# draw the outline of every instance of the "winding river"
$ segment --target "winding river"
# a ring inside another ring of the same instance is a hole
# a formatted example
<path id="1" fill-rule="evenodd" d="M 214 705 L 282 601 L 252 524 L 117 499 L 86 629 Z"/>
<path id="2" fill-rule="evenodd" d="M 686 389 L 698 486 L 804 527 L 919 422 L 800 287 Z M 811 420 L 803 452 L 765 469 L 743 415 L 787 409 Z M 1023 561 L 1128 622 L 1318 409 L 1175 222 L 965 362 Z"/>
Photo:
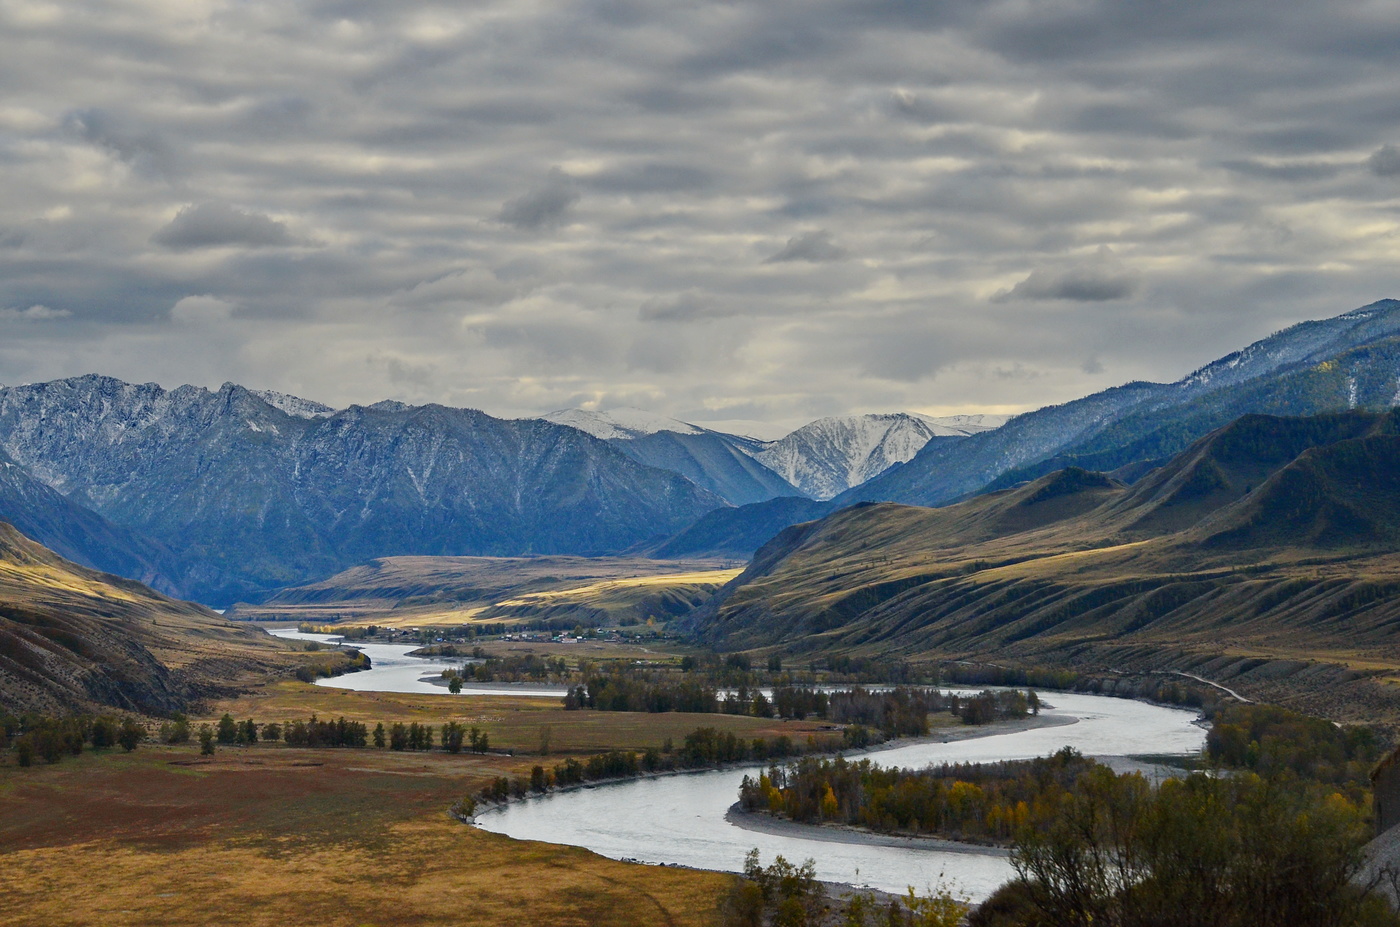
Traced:
<path id="1" fill-rule="evenodd" d="M 911 887 L 921 891 L 943 884 L 976 901 L 983 898 L 1014 874 L 1005 854 L 973 848 L 941 846 L 889 846 L 847 841 L 847 835 L 794 828 L 779 833 L 742 827 L 726 818 L 744 775 L 756 775 L 762 767 L 756 766 L 636 780 L 551 794 L 501 806 L 482 813 L 476 823 L 484 829 L 517 838 L 576 845 L 613 858 L 726 871 L 741 871 L 745 854 L 756 846 L 766 864 L 778 853 L 795 862 L 813 858 L 819 878 L 900 893 Z M 1201 750 L 1206 732 L 1195 723 L 1196 713 L 1128 700 L 1081 694 L 1046 692 L 1044 716 L 1058 724 L 946 742 L 931 739 L 871 754 L 876 763 L 913 768 L 942 762 L 982 762 L 1043 756 L 1069 745 L 1089 756 L 1186 755 Z M 317 681 L 318 685 L 361 691 L 445 694 L 444 686 L 434 683 L 443 669 L 462 664 L 407 656 L 417 645 L 354 644 L 372 660 L 372 670 Z M 480 684 L 464 689 L 463 695 L 522 695 L 563 696 L 563 687 Z M 268 632 L 289 639 L 340 643 L 336 636 L 279 629 Z"/>
<path id="2" fill-rule="evenodd" d="M 477 817 L 479 827 L 516 838 L 582 846 L 609 857 L 728 871 L 741 871 L 746 851 L 758 847 L 765 865 L 778 853 L 795 862 L 813 858 L 819 878 L 900 893 L 912 886 L 921 891 L 944 884 L 975 901 L 983 898 L 1014 874 L 1006 856 L 967 848 L 892 847 L 823 839 L 826 835 L 771 833 L 742 828 L 725 818 L 744 775 L 755 775 L 761 767 L 753 767 L 646 779 L 542 796 L 492 809 Z M 1094 756 L 1190 754 L 1201 750 L 1205 732 L 1194 723 L 1196 713 L 1114 698 L 1056 692 L 1046 694 L 1046 716 L 1070 723 L 952 742 L 922 742 L 875 753 L 872 758 L 883 765 L 919 767 L 934 763 L 1023 759 L 1047 755 L 1067 745 Z"/>

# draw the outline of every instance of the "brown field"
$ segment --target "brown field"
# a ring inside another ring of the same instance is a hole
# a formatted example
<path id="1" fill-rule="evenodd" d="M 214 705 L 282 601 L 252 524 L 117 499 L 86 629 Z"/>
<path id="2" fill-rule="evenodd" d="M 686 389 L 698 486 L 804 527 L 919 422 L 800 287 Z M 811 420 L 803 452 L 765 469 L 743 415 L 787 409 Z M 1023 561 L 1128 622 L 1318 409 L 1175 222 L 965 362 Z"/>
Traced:
<path id="1" fill-rule="evenodd" d="M 516 756 L 289 748 L 279 744 L 219 748 L 214 758 L 200 758 L 197 744 L 169 747 L 146 744 L 130 755 L 115 750 L 22 769 L 0 763 L 0 923 L 20 925 L 295 925 L 516 925 L 700 925 L 712 923 L 730 877 L 720 874 L 616 862 L 576 848 L 510 840 L 461 824 L 447 814 L 451 803 L 497 775 L 517 775 L 566 753 L 588 754 L 615 747 L 639 749 L 708 725 L 755 737 L 783 733 L 798 738 L 823 726 L 717 715 L 564 712 L 555 700 L 340 692 L 297 682 L 277 682 L 209 708 L 209 719 L 227 711 L 262 722 L 318 715 L 372 721 L 465 721 L 483 726 L 495 748 L 514 748 Z M 549 729 L 552 757 L 538 755 L 541 731 Z"/>

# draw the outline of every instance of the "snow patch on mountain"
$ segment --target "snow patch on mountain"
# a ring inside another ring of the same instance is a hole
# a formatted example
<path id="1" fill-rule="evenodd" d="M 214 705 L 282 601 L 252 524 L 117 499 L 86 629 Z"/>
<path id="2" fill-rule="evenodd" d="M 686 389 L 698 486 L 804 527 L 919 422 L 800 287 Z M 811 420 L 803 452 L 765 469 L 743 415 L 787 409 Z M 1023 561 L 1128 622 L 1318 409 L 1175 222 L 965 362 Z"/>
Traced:
<path id="1" fill-rule="evenodd" d="M 812 498 L 826 500 L 869 480 L 895 465 L 910 460 L 933 438 L 961 438 L 973 433 L 989 430 L 1000 424 L 1000 416 L 976 415 L 933 417 L 907 413 L 888 413 L 825 418 L 813 422 L 766 446 L 754 454 L 755 458 Z"/>
<path id="2" fill-rule="evenodd" d="M 672 432 L 684 435 L 697 435 L 703 433 L 702 428 L 661 415 L 633 408 L 624 407 L 603 412 L 578 409 L 558 410 L 539 417 L 552 423 L 576 428 L 602 440 L 628 440 L 661 432 Z"/>
<path id="3" fill-rule="evenodd" d="M 268 404 L 294 417 L 308 419 L 325 418 L 334 415 L 337 410 L 325 404 L 272 390 L 250 390 L 248 391 Z"/>

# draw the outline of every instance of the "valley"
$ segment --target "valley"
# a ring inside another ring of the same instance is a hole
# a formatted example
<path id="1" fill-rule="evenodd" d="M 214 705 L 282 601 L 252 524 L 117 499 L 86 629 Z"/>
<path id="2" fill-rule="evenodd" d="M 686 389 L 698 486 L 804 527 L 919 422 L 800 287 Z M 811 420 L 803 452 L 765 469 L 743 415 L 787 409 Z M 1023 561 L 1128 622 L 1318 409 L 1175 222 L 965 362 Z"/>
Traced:
<path id="1" fill-rule="evenodd" d="M 25 912 L 14 923 L 199 923 L 208 903 L 239 923 L 295 922 L 310 911 L 325 922 L 515 923 L 522 914 L 551 923 L 729 924 L 747 848 L 814 856 L 821 878 L 844 884 L 894 858 L 890 847 L 739 830 L 723 820 L 743 775 L 881 743 L 891 762 L 1015 761 L 1070 745 L 1135 770 L 1200 762 L 1205 727 L 1237 702 L 1298 710 L 1277 725 L 1338 725 L 1367 764 L 1400 733 L 1400 414 L 1392 409 L 1400 304 L 1386 300 L 1333 319 L 1292 327 L 1172 384 L 1138 383 L 1016 417 L 873 415 L 818 420 L 774 442 L 727 434 L 632 410 L 504 420 L 471 410 L 383 403 L 340 410 L 243 386 L 168 391 L 95 376 L 0 390 L 0 520 L 0 621 L 0 908 Z M 982 901 L 1013 873 L 1000 855 L 972 865 L 955 852 L 937 867 L 965 873 L 964 894 Z M 1351 841 L 1371 799 L 1353 761 L 1346 784 Z M 1236 768 L 1262 769 L 1282 749 L 1275 742 L 1231 747 Z M 914 866 L 868 882 L 884 892 L 935 875 L 919 849 Z M 993 723 L 1003 701 L 1024 715 L 1045 703 L 1046 716 Z M 80 879 L 100 888 L 93 900 L 64 905 Z M 117 729 L 135 730 L 130 750 L 112 745 Z M 461 823 L 480 808 L 485 830 Z"/>

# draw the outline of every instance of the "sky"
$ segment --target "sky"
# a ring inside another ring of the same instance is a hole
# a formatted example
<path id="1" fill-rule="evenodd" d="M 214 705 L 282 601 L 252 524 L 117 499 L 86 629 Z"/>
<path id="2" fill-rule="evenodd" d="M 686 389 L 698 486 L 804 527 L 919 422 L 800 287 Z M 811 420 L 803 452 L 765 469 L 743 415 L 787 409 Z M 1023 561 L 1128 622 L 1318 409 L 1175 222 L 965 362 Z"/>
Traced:
<path id="1" fill-rule="evenodd" d="M 1333 316 L 1400 291 L 1400 20 L 1392 2 L 1083 0 L 655 2 L 372 2 L 357 0 L 0 0 L 0 383 L 15 384 L 95 372 L 161 385 L 241 383 L 341 405 L 391 399 L 475 407 L 503 417 L 558 409 L 636 407 L 699 423 L 758 421 L 792 427 L 825 415 L 901 410 L 931 413 L 1024 411 L 1134 379 L 1169 380 L 1298 320 Z"/>

